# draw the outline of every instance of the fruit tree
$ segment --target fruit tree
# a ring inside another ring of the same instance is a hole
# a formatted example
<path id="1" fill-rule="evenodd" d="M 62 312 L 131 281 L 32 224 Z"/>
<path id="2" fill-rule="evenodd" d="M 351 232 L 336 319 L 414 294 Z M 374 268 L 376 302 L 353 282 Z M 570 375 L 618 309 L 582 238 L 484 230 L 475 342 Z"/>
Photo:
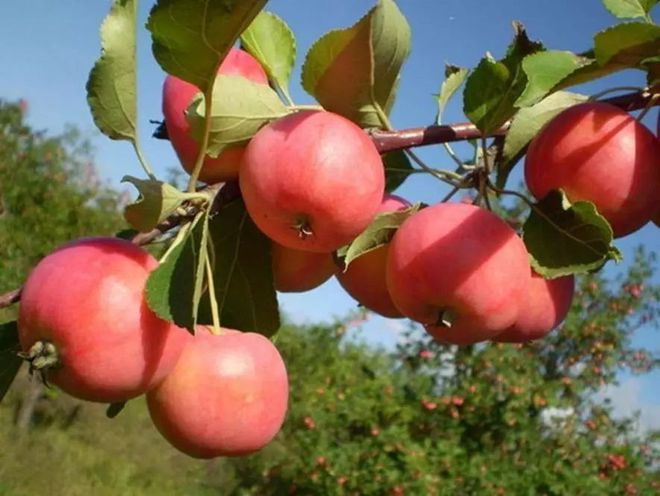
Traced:
<path id="1" fill-rule="evenodd" d="M 377 313 L 418 323 L 439 344 L 466 347 L 484 342 L 542 343 L 563 321 L 572 305 L 576 275 L 591 274 L 624 257 L 614 240 L 631 235 L 660 216 L 660 140 L 641 120 L 660 102 L 660 27 L 650 18 L 656 0 L 602 0 L 619 22 L 594 36 L 593 43 L 578 54 L 534 42 L 521 23 L 514 23 L 513 39 L 500 60 L 487 53 L 473 69 L 446 65 L 433 126 L 397 130 L 390 117 L 411 45 L 411 27 L 395 0 L 378 0 L 354 25 L 324 33 L 305 54 L 300 85 L 317 101 L 315 105 L 297 105 L 288 87 L 296 56 L 296 37 L 285 21 L 267 10 L 267 0 L 155 0 L 147 21 L 154 59 L 166 74 L 162 90 L 163 119 L 155 137 L 169 140 L 188 179 L 182 190 L 156 176 L 144 155 L 137 130 L 137 0 L 115 0 L 101 27 L 101 54 L 88 75 L 87 98 L 95 124 L 106 137 L 131 143 L 143 175 L 123 178 L 136 188 L 138 197 L 123 210 L 129 228 L 115 238 L 73 239 L 40 260 L 23 285 L 0 296 L 0 309 L 18 303 L 18 321 L 3 324 L 0 336 L 8 359 L 2 365 L 0 391 L 6 391 L 22 359 L 28 361 L 31 372 L 76 398 L 110 404 L 109 414 L 116 415 L 126 401 L 145 394 L 155 426 L 173 446 L 193 457 L 235 456 L 256 452 L 273 440 L 284 420 L 290 395 L 286 366 L 271 339 L 281 326 L 276 293 L 310 290 L 334 276 L 361 305 Z M 430 204 L 391 195 L 413 173 L 448 186 L 448 193 Z M 593 96 L 575 92 L 575 87 L 626 69 L 638 69 L 639 88 L 613 88 Z M 414 148 L 442 143 L 453 165 L 449 170 L 431 166 L 417 155 Z M 466 123 L 443 125 L 443 113 L 450 99 L 462 97 Z M 474 158 L 463 161 L 449 143 L 468 140 L 474 147 Z M 520 223 L 506 212 L 512 201 L 525 205 L 524 220 Z M 524 187 L 512 186 L 511 174 L 524 161 Z M 167 247 L 157 261 L 142 247 L 161 242 Z"/>

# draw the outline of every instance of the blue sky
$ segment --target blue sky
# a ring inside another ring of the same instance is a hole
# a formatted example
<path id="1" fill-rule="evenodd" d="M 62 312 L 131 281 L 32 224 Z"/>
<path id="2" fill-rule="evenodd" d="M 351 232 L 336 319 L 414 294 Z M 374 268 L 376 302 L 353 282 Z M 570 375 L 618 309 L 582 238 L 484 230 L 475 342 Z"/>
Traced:
<path id="1" fill-rule="evenodd" d="M 36 127 L 58 133 L 67 124 L 74 124 L 94 143 L 100 173 L 116 188 L 123 174 L 141 175 L 141 171 L 129 145 L 104 139 L 95 129 L 86 104 L 84 88 L 88 72 L 99 53 L 98 28 L 110 5 L 108 0 L 16 0 L 0 2 L 0 98 L 12 100 L 22 98 L 29 102 L 29 121 Z M 516 19 L 523 23 L 532 39 L 539 40 L 552 48 L 582 51 L 590 47 L 593 34 L 617 22 L 597 0 L 399 0 L 398 4 L 413 29 L 412 53 L 403 70 L 397 101 L 391 118 L 396 128 L 415 127 L 432 123 L 436 110 L 433 96 L 441 84 L 445 62 L 472 68 L 488 50 L 497 57 L 502 55 L 512 36 L 511 22 Z M 292 96 L 297 103 L 311 103 L 312 99 L 303 92 L 298 82 L 304 53 L 316 39 L 328 30 L 351 25 L 373 5 L 373 0 L 270 0 L 268 7 L 287 21 L 297 36 L 298 58 L 292 81 Z M 161 118 L 160 101 L 163 73 L 151 57 L 150 44 L 146 30 L 141 28 L 139 42 L 139 119 L 145 152 L 156 173 L 164 177 L 165 170 L 177 164 L 169 143 L 149 138 L 154 126 L 148 120 Z M 343 314 L 356 305 L 333 280 L 318 289 L 303 295 L 288 295 L 280 299 L 286 312 L 298 320 L 326 320 Z M 439 200 L 447 190 L 436 181 L 413 176 L 398 192 L 411 200 L 431 203 Z M 375 318 L 365 329 L 367 340 L 390 345 L 396 338 L 398 322 Z M 641 243 L 656 248 L 660 245 L 660 231 L 650 225 L 616 244 L 631 259 L 633 247 Z M 630 71 L 580 89 L 588 93 L 595 93 L 607 87 L 645 84 L 642 72 Z M 634 384 L 643 403 L 654 402 L 660 407 L 658 380 L 659 374 Z M 449 168 L 450 162 L 439 146 L 419 150 L 420 156 L 432 165 Z M 451 104 L 445 114 L 445 122 L 465 121 L 459 100 Z M 657 333 L 646 331 L 640 342 L 657 348 Z M 153 2 L 142 1 L 140 9 L 142 25 Z M 607 269 L 611 274 L 619 269 L 612 266 Z"/>

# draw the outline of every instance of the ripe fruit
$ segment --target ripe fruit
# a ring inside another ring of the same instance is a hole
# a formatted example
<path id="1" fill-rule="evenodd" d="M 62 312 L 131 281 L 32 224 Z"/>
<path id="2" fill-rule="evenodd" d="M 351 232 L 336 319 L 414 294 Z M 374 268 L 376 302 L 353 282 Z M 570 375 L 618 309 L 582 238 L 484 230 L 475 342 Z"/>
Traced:
<path id="1" fill-rule="evenodd" d="M 224 329 L 221 335 L 212 335 L 204 326 L 199 326 L 193 339 L 188 343 L 175 367 L 165 380 L 146 395 L 151 418 L 160 432 L 174 447 L 193 457 L 207 458 L 248 454 L 264 447 L 277 434 L 284 420 L 288 399 L 288 381 L 286 369 L 280 354 L 270 340 L 259 334 Z"/>
<path id="2" fill-rule="evenodd" d="M 386 265 L 389 248 L 389 243 L 364 254 L 351 262 L 346 272 L 340 270 L 336 272 L 336 277 L 344 289 L 363 306 L 381 315 L 392 318 L 399 318 L 403 316 L 393 303 L 387 288 L 386 277 Z M 392 212 L 410 207 L 410 203 L 403 199 L 394 195 L 385 195 L 377 213 Z"/>
<path id="3" fill-rule="evenodd" d="M 372 141 L 359 127 L 343 117 L 329 112 L 307 111 L 286 116 L 262 128 L 248 144 L 239 173 L 240 186 L 248 212 L 258 227 L 273 240 L 287 247 L 302 250 L 329 253 L 346 244 L 366 228 L 373 218 L 380 204 L 384 190 L 384 169 L 379 155 Z"/>
<path id="4" fill-rule="evenodd" d="M 201 145 L 189 134 L 190 127 L 186 119 L 185 113 L 199 89 L 195 86 L 174 76 L 168 75 L 163 86 L 163 97 L 162 108 L 169 138 L 184 169 L 191 175 Z M 239 165 L 244 151 L 244 147 L 233 147 L 225 150 L 216 158 L 206 157 L 199 176 L 199 180 L 208 183 L 214 183 L 237 178 Z M 232 48 L 218 69 L 218 74 L 242 76 L 256 83 L 268 84 L 267 76 L 260 64 L 248 53 L 238 49 Z"/>
<path id="5" fill-rule="evenodd" d="M 547 124 L 532 142 L 528 151 L 525 166 L 525 177 L 527 185 L 535 197 L 542 198 L 554 189 L 564 189 L 570 201 L 587 200 L 593 202 L 599 211 L 611 224 L 615 237 L 620 237 L 635 231 L 648 222 L 658 210 L 657 194 L 660 187 L 660 142 L 649 130 L 624 111 L 609 104 L 597 102 L 576 105 L 564 111 Z"/>
<path id="6" fill-rule="evenodd" d="M 271 253 L 275 290 L 282 292 L 301 292 L 310 290 L 320 285 L 329 279 L 334 273 L 336 268 L 331 253 L 316 253 L 288 248 L 273 242 Z"/>
<path id="7" fill-rule="evenodd" d="M 547 280 L 532 271 L 529 287 L 521 307 L 521 311 L 515 324 L 502 333 L 495 337 L 494 342 L 523 342 L 541 338 L 557 327 L 564 319 L 570 308 L 574 292 L 574 276 L 568 276 Z"/>
<path id="8" fill-rule="evenodd" d="M 142 394 L 159 381 L 172 369 L 183 347 L 190 337 L 186 331 L 157 318 L 147 306 L 143 294 L 146 281 L 150 273 L 158 264 L 150 254 L 127 241 L 114 238 L 87 238 L 64 245 L 40 261 L 28 278 L 22 291 L 19 318 L 19 336 L 22 349 L 27 352 L 38 341 L 52 343 L 57 350 L 59 366 L 47 370 L 47 379 L 71 395 L 81 399 L 102 402 L 119 402 Z"/>
<path id="9" fill-rule="evenodd" d="M 513 324 L 517 318 L 521 303 L 524 299 L 530 277 L 528 255 L 523 242 L 507 224 L 489 211 L 463 203 L 441 203 L 424 209 L 408 218 L 399 229 L 391 241 L 386 273 L 389 292 L 395 304 L 405 316 L 425 324 L 426 328 L 438 341 L 459 344 L 468 344 L 492 338 Z M 451 327 L 442 324 L 447 320 Z"/>

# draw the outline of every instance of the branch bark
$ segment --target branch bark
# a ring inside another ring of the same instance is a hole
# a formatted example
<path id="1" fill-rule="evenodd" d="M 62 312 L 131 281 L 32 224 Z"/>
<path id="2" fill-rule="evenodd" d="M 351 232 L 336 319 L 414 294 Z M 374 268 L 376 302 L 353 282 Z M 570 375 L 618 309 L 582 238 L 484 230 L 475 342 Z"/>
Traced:
<path id="1" fill-rule="evenodd" d="M 447 125 L 434 125 L 423 127 L 392 131 L 376 130 L 370 132 L 371 137 L 379 152 L 383 154 L 408 148 L 481 138 L 481 133 L 472 123 L 458 123 Z M 648 106 L 660 106 L 660 99 L 653 100 L 654 92 L 636 92 L 600 100 L 616 106 L 626 111 L 632 111 L 642 109 Z M 131 241 L 138 245 L 145 245 L 181 223 L 185 219 L 194 216 L 195 211 L 191 211 L 186 215 L 173 215 L 150 232 L 137 234 Z M 239 195 L 235 182 L 208 186 L 219 191 L 213 209 L 218 210 L 223 203 Z M 19 301 L 21 288 L 0 295 L 0 309 L 7 307 Z M 505 135 L 511 123 L 507 123 L 486 137 L 495 137 Z M 167 139 L 164 124 L 158 127 L 158 138 Z"/>

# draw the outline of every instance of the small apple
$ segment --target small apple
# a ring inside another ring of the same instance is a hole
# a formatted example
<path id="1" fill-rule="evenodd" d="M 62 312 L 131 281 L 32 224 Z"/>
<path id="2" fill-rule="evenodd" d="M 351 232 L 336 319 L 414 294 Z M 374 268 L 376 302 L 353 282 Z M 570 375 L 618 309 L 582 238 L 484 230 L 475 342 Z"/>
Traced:
<path id="1" fill-rule="evenodd" d="M 318 253 L 288 248 L 273 241 L 271 252 L 275 290 L 282 292 L 304 292 L 318 287 L 330 278 L 335 272 L 335 265 L 331 253 Z"/>

